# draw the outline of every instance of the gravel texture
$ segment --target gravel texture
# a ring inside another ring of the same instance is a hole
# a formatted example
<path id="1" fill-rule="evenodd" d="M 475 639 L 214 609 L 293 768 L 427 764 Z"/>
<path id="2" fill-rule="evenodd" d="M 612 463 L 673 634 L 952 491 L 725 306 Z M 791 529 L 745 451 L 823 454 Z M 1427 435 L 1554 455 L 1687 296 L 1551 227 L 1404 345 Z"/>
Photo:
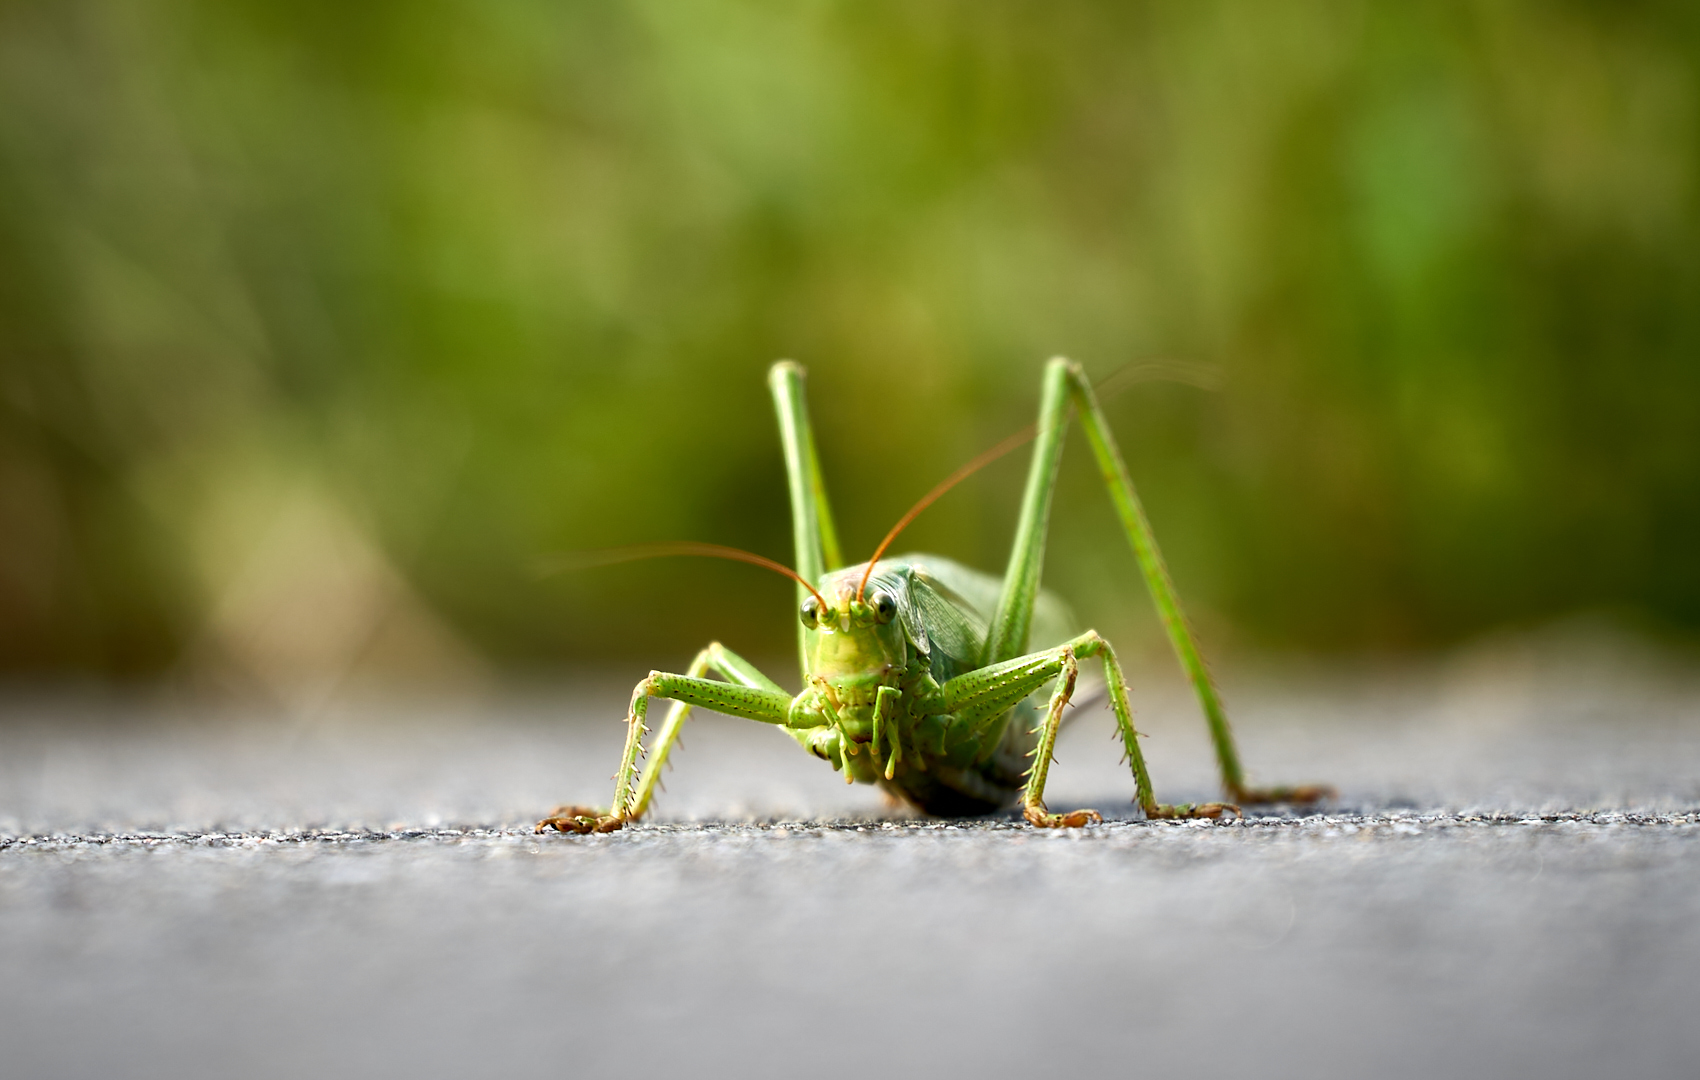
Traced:
<path id="1" fill-rule="evenodd" d="M 1248 681 L 1229 689 L 1248 758 L 1263 779 L 1338 783 L 1342 801 L 1318 813 L 1268 812 L 1220 824 L 1133 821 L 1105 717 L 1081 719 L 1060 743 L 1053 808 L 1094 804 L 1113 819 L 1085 830 L 1041 833 L 1005 819 L 953 823 L 893 816 L 870 790 L 849 789 L 771 730 L 708 716 L 694 723 L 656 822 L 604 837 L 533 836 L 525 823 L 559 799 L 602 799 L 618 745 L 620 688 L 597 684 L 523 698 L 346 708 L 304 721 L 154 703 L 13 696 L 0 721 L 0 1068 L 4 1077 L 611 1076 L 1104 1075 L 1310 1077 L 1697 1077 L 1700 1063 L 1700 682 L 1623 667 L 1621 657 L 1559 663 L 1500 651 L 1409 672 Z M 1209 752 L 1178 686 L 1140 691 L 1160 793 L 1173 799 L 1210 795 Z"/>

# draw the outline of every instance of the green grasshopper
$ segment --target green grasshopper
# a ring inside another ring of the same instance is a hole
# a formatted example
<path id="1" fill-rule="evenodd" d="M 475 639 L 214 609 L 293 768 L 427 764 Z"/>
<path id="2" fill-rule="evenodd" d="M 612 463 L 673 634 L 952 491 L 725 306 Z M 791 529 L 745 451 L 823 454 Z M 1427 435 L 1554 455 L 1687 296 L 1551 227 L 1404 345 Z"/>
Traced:
<path id="1" fill-rule="evenodd" d="M 642 817 L 693 706 L 778 726 L 852 782 L 874 783 L 928 815 L 984 815 L 1019 803 L 1026 821 L 1039 827 L 1078 827 L 1103 820 L 1095 810 L 1049 813 L 1043 798 L 1055 742 L 1082 661 L 1098 657 L 1140 807 L 1147 818 L 1219 817 L 1246 802 L 1314 802 L 1331 794 L 1324 786 L 1248 789 L 1228 719 L 1176 597 L 1172 582 L 1094 391 L 1079 364 L 1056 358 L 1046 366 L 1038 422 L 962 468 L 911 508 L 864 565 L 843 566 L 804 396 L 804 370 L 782 361 L 769 371 L 787 468 L 796 558 L 795 570 L 753 554 L 706 544 L 653 545 L 630 553 L 713 555 L 764 565 L 797 580 L 803 690 L 795 696 L 718 642 L 703 648 L 683 675 L 652 671 L 632 692 L 624 751 L 610 809 L 562 806 L 536 826 L 577 833 L 614 831 Z M 1066 608 L 1039 588 L 1048 520 L 1065 431 L 1072 414 L 1078 416 L 1163 624 L 1205 714 L 1228 802 L 1171 805 L 1157 802 L 1133 722 L 1124 674 L 1109 643 L 1094 631 L 1075 633 L 1067 624 Z M 1002 582 L 934 555 L 881 557 L 894 538 L 919 512 L 966 475 L 1030 438 L 1036 440 L 1013 547 Z M 650 699 L 672 700 L 652 754 L 639 772 Z M 1039 690 L 1055 681 L 1046 706 L 1038 705 Z"/>

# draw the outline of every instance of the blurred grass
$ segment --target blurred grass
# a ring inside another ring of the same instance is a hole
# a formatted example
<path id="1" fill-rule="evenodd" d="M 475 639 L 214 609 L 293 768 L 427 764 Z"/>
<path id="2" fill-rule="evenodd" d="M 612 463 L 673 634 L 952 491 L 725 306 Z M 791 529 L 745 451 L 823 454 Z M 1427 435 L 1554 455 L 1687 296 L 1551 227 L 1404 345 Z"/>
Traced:
<path id="1" fill-rule="evenodd" d="M 1042 360 L 1067 353 L 1099 375 L 1152 356 L 1219 367 L 1222 391 L 1150 383 L 1109 406 L 1182 590 L 1210 635 L 1302 649 L 1416 648 L 1588 606 L 1637 612 L 1678 628 L 1700 627 L 1700 10 L 1689 4 L 905 4 L 890 2 L 129 3 L 0 3 L 0 665 L 14 672 L 158 673 L 212 656 L 344 658 L 387 648 L 429 670 L 460 650 L 521 668 L 620 655 L 662 665 L 713 636 L 755 654 L 784 652 L 791 633 L 788 584 L 742 567 L 667 561 L 537 579 L 540 554 L 666 538 L 722 542 L 789 559 L 782 470 L 762 373 L 775 357 L 804 361 L 846 545 L 860 554 L 931 483 L 1032 416 Z M 1106 632 L 1148 634 L 1147 605 L 1079 445 L 1065 468 L 1048 578 Z M 911 544 L 1000 570 L 1024 465 L 1011 459 L 954 493 L 913 528 Z"/>

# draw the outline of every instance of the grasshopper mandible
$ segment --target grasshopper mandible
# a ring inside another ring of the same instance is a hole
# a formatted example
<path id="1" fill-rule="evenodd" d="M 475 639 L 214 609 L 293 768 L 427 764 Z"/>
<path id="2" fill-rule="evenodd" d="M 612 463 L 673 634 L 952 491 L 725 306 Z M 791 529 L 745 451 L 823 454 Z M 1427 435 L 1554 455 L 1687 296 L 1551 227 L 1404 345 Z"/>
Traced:
<path id="1" fill-rule="evenodd" d="M 642 816 L 693 706 L 776 725 L 852 782 L 874 783 L 925 813 L 943 816 L 978 815 L 1020 804 L 1026 821 L 1040 827 L 1077 827 L 1103 820 L 1094 809 L 1053 815 L 1043 800 L 1056 737 L 1082 661 L 1098 658 L 1139 805 L 1147 818 L 1219 817 L 1246 802 L 1313 802 L 1331 794 L 1323 785 L 1248 789 L 1226 713 L 1178 602 L 1170 576 L 1092 387 L 1079 364 L 1058 358 L 1046 366 L 1038 423 L 971 462 L 930 492 L 893 528 L 867 563 L 845 567 L 840 556 L 804 395 L 804 370 L 788 360 L 773 366 L 769 380 L 779 418 L 793 519 L 796 570 L 749 553 L 707 544 L 652 545 L 637 554 L 698 554 L 739 559 L 772 568 L 797 580 L 803 690 L 794 696 L 719 642 L 704 647 L 683 675 L 652 671 L 633 691 L 623 755 L 610 808 L 560 807 L 536 826 L 577 833 L 614 831 Z M 1093 630 L 1077 633 L 1063 623 L 1063 607 L 1039 588 L 1054 483 L 1070 416 L 1078 417 L 1171 643 L 1203 709 L 1228 802 L 1171 805 L 1157 802 L 1138 740 L 1122 669 L 1110 644 Z M 881 558 L 894 538 L 918 513 L 966 475 L 1032 437 L 1035 444 L 1013 546 L 1003 581 L 927 554 Z M 672 700 L 652 753 L 640 772 L 651 698 Z M 1054 680 L 1047 707 L 1033 699 Z"/>

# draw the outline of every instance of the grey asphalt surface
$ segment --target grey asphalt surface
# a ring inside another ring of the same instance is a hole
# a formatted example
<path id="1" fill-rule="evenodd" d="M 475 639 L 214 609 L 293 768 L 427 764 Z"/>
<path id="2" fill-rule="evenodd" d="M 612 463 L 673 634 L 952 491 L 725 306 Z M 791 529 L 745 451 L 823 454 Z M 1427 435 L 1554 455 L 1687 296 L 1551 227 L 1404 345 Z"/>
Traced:
<path id="1" fill-rule="evenodd" d="M 713 716 L 695 720 L 654 823 L 604 837 L 533 836 L 525 825 L 557 800 L 605 800 L 625 691 L 605 680 L 498 698 L 346 706 L 304 721 L 252 710 L 15 692 L 0 708 L 0 1068 L 5 1077 L 865 1076 L 870 1075 L 1700 1077 L 1700 679 L 1603 652 L 1555 658 L 1512 648 L 1399 671 L 1247 675 L 1228 689 L 1247 757 L 1260 779 L 1335 782 L 1342 800 L 1318 813 L 1256 812 L 1233 824 L 1133 821 L 1106 714 L 1082 716 L 1059 744 L 1052 807 L 1095 805 L 1113 820 L 1078 832 L 1034 832 L 1008 820 L 941 822 L 893 815 L 872 790 L 846 787 L 777 732 Z M 1137 691 L 1160 795 L 1178 799 L 1211 795 L 1209 750 L 1181 687 L 1159 683 Z"/>

